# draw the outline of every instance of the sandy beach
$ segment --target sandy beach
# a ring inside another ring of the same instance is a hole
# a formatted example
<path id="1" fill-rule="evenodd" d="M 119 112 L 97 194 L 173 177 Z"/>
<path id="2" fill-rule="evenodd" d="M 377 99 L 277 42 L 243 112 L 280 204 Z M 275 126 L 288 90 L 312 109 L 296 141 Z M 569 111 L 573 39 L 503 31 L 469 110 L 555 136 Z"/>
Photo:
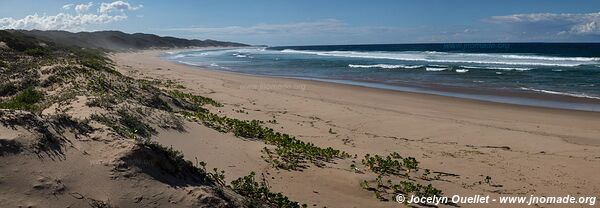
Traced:
<path id="1" fill-rule="evenodd" d="M 117 53 L 110 55 L 116 65 L 116 69 L 125 75 L 138 79 L 171 80 L 185 87 L 184 91 L 208 97 L 223 103 L 225 107 L 211 107 L 210 111 L 238 119 L 277 120 L 266 125 L 318 146 L 337 148 L 357 157 L 339 160 L 324 167 L 310 167 L 301 171 L 290 171 L 274 169 L 261 158 L 261 149 L 267 145 L 261 142 L 237 138 L 232 134 L 225 134 L 193 122 L 186 122 L 187 133 L 163 130 L 154 138 L 161 143 L 182 151 L 190 162 L 199 159 L 207 162 L 210 168 L 216 167 L 225 171 L 227 182 L 252 172 L 265 176 L 274 191 L 281 192 L 296 201 L 321 207 L 399 207 L 395 201 L 381 202 L 369 192 L 361 188 L 359 183 L 371 176 L 348 171 L 352 160 L 359 161 L 366 154 L 386 155 L 393 152 L 416 158 L 420 162 L 419 166 L 441 174 L 443 179 L 431 181 L 434 186 L 440 188 L 445 195 L 470 195 L 481 194 L 514 196 L 518 195 L 561 196 L 565 195 L 592 196 L 600 194 L 600 178 L 595 177 L 600 169 L 600 113 L 521 106 L 377 89 L 305 80 L 251 76 L 192 67 L 163 60 L 158 56 L 165 51 L 150 50 L 141 52 Z M 490 183 L 481 183 L 487 176 L 491 177 Z"/>

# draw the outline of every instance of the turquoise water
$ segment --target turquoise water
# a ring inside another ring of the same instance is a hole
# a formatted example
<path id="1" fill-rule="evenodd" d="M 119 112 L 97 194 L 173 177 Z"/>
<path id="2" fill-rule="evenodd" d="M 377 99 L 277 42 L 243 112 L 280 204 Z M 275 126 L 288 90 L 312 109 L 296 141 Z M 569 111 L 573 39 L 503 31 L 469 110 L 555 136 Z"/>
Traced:
<path id="1" fill-rule="evenodd" d="M 600 59 L 597 55 L 599 47 L 593 47 L 564 44 L 559 46 L 537 45 L 500 45 L 472 47 L 440 45 L 432 48 L 432 44 L 416 45 L 412 44 L 408 49 L 406 45 L 326 46 L 261 48 L 259 47 L 195 50 L 166 54 L 164 58 L 186 64 L 214 69 L 258 75 L 289 77 L 334 82 L 372 87 L 443 95 L 508 103 L 583 110 L 599 111 L 600 95 Z M 525 53 L 528 49 L 537 53 Z M 544 53 L 544 47 L 550 48 Z"/>

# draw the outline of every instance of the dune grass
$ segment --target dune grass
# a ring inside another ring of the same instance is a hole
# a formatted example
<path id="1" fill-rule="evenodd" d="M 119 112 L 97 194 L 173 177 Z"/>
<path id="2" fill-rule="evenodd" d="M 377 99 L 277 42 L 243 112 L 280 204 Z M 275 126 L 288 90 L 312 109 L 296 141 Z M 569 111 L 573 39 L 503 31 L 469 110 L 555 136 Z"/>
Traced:
<path id="1" fill-rule="evenodd" d="M 43 93 L 34 89 L 33 87 L 29 87 L 24 90 L 16 94 L 13 98 L 9 100 L 4 102 L 0 102 L 0 108 L 5 109 L 26 110 L 24 111 L 36 112 L 41 110 L 38 104 L 44 97 Z"/>

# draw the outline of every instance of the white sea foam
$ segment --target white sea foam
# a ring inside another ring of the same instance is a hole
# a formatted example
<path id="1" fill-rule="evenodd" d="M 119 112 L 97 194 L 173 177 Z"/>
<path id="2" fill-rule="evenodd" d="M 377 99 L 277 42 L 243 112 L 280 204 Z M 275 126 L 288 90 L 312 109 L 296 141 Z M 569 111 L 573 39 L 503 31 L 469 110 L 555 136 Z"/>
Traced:
<path id="1" fill-rule="evenodd" d="M 408 61 L 420 61 L 434 63 L 460 63 L 483 64 L 506 65 L 541 66 L 556 66 L 571 67 L 589 64 L 598 64 L 600 58 L 576 57 L 554 57 L 544 56 L 522 55 L 490 54 L 456 53 L 436 52 L 436 53 L 417 51 L 393 52 L 369 52 L 347 51 L 315 51 L 303 50 L 283 49 L 281 53 L 292 53 L 339 57 L 357 58 L 386 59 Z"/>
<path id="2" fill-rule="evenodd" d="M 193 57 L 207 56 L 209 54 L 205 52 L 202 53 L 193 53 L 188 55 L 188 56 Z"/>
<path id="3" fill-rule="evenodd" d="M 540 60 L 561 61 L 572 61 L 591 62 L 599 62 L 600 58 L 596 57 L 557 57 L 545 56 L 525 55 L 503 55 L 500 57 L 515 59 Z"/>
<path id="4" fill-rule="evenodd" d="M 543 93 L 559 95 L 563 95 L 567 96 L 585 98 L 596 99 L 600 99 L 600 97 L 595 96 L 591 96 L 583 93 L 574 93 L 562 92 L 547 90 L 538 89 L 522 87 L 519 89 L 523 90 L 539 92 Z"/>
<path id="5" fill-rule="evenodd" d="M 527 68 L 511 67 L 487 67 L 487 69 L 500 70 L 505 70 L 509 71 L 513 70 L 520 71 L 528 71 L 534 68 Z"/>
<path id="6" fill-rule="evenodd" d="M 176 54 L 169 57 L 169 58 L 174 59 L 176 59 L 188 57 L 199 57 L 208 55 L 208 53 L 187 53 L 183 54 Z"/>
<path id="7" fill-rule="evenodd" d="M 509 71 L 513 70 L 518 71 L 527 71 L 533 69 L 533 68 L 514 67 L 502 67 L 484 66 L 460 66 L 461 68 L 468 69 L 482 69 L 499 70 L 504 70 Z"/>
<path id="8" fill-rule="evenodd" d="M 465 73 L 469 71 L 468 69 L 456 69 L 455 72 L 460 73 Z"/>
<path id="9" fill-rule="evenodd" d="M 443 71 L 448 69 L 446 68 L 442 68 L 432 67 L 428 67 L 427 66 L 426 71 Z"/>
<path id="10" fill-rule="evenodd" d="M 188 65 L 197 66 L 203 66 L 201 64 L 193 63 L 194 62 L 180 61 L 176 61 L 179 63 Z"/>
<path id="11" fill-rule="evenodd" d="M 414 69 L 424 67 L 421 65 L 401 65 L 383 64 L 366 65 L 350 64 L 349 63 L 348 67 L 355 68 L 374 68 L 393 69 L 397 69 L 401 68 L 406 69 Z"/>
<path id="12" fill-rule="evenodd" d="M 425 67 L 422 65 L 404 65 L 403 68 L 410 69 L 415 69 Z"/>
<path id="13" fill-rule="evenodd" d="M 205 67 L 207 66 L 206 64 L 193 62 L 185 61 L 177 61 L 177 62 L 182 64 L 194 66 Z M 208 65 L 208 66 L 212 67 L 216 67 L 225 68 L 227 67 L 222 67 L 215 63 L 212 63 Z"/>
<path id="14" fill-rule="evenodd" d="M 183 58 L 187 56 L 183 54 L 176 54 L 178 55 L 171 56 L 168 58 L 176 59 Z"/>

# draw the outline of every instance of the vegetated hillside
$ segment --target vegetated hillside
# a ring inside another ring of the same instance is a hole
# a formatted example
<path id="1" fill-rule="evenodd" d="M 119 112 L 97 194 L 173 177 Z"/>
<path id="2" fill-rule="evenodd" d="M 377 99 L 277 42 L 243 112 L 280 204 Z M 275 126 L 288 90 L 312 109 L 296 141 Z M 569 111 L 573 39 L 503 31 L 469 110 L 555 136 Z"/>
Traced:
<path id="1" fill-rule="evenodd" d="M 271 193 L 265 185 L 257 182 L 250 176 L 239 179 L 231 186 L 225 184 L 223 172 L 216 170 L 210 171 L 205 168 L 206 163 L 200 161 L 192 162 L 185 160 L 181 152 L 161 145 L 152 140 L 158 128 L 184 132 L 184 114 L 198 113 L 208 113 L 207 105 L 221 106 L 218 102 L 208 98 L 179 91 L 182 87 L 168 81 L 135 79 L 120 74 L 101 50 L 66 46 L 30 37 L 17 32 L 0 31 L 0 174 L 0 205 L 8 207 L 221 207 L 301 207 L 298 203 L 289 200 L 280 194 Z"/>
<path id="2" fill-rule="evenodd" d="M 19 32 L 29 36 L 67 46 L 71 46 L 87 48 L 99 48 L 111 50 L 132 50 L 158 48 L 175 48 L 198 47 L 240 47 L 249 45 L 233 42 L 227 42 L 212 40 L 193 40 L 171 37 L 163 37 L 151 34 L 138 33 L 130 34 L 118 31 L 79 32 L 75 33 L 64 31 L 16 30 L 11 30 L 11 32 Z"/>

